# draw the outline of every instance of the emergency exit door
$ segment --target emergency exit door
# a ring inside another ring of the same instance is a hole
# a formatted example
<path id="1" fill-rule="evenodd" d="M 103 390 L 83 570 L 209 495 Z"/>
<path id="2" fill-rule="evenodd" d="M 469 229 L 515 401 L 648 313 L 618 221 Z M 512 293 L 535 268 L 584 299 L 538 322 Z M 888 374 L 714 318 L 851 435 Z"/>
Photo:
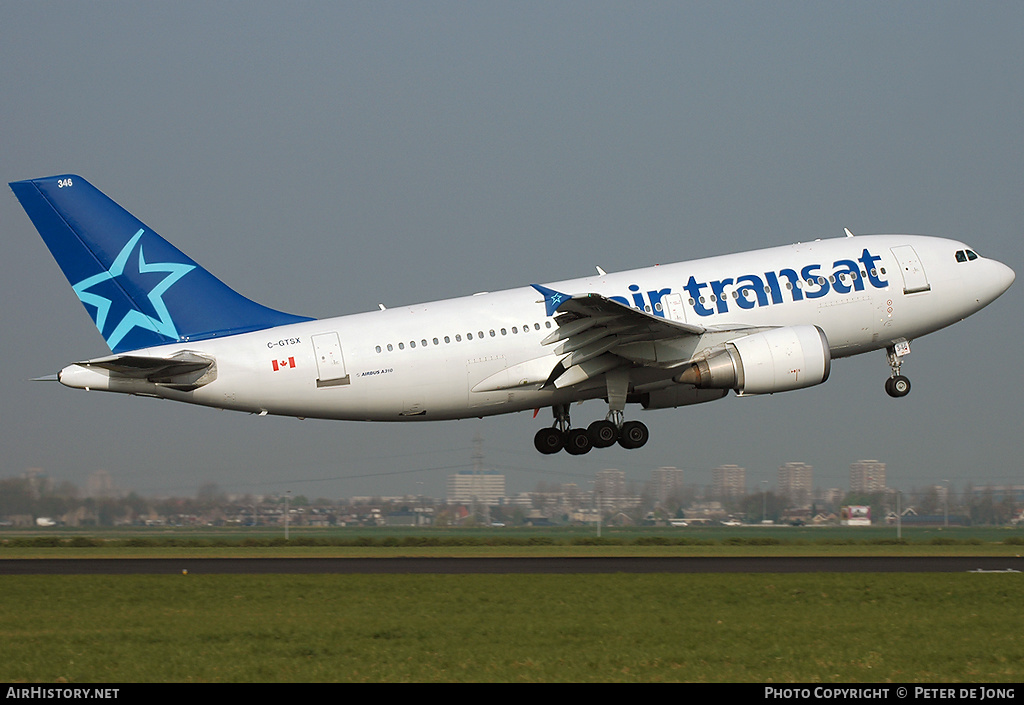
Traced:
<path id="1" fill-rule="evenodd" d="M 317 387 L 329 387 L 350 384 L 350 378 L 347 372 L 340 342 L 337 333 L 332 332 L 314 335 L 312 338 L 315 354 L 318 374 Z"/>
<path id="2" fill-rule="evenodd" d="M 901 270 L 904 283 L 904 293 L 908 294 L 929 291 L 930 287 L 924 268 L 916 252 L 911 245 L 890 248 L 896 258 Z"/>

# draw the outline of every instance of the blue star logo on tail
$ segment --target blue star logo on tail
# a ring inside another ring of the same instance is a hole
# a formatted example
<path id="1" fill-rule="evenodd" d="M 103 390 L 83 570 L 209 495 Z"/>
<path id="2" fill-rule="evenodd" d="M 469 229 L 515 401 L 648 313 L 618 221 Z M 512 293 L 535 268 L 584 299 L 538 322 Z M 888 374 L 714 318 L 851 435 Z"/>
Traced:
<path id="1" fill-rule="evenodd" d="M 147 264 L 140 241 L 145 230 L 141 228 L 123 247 L 108 270 L 89 277 L 72 286 L 82 303 L 96 308 L 95 323 L 113 351 L 123 338 L 136 327 L 155 332 L 175 340 L 179 337 L 174 323 L 162 297 L 177 281 L 194 269 L 196 265 L 168 262 Z M 139 276 L 155 273 L 167 273 L 147 294 L 148 303 L 155 315 L 148 315 L 140 310 L 140 302 L 135 301 L 124 287 L 120 286 L 116 280 L 123 276 L 131 281 L 138 282 Z M 89 290 L 110 281 L 131 306 L 117 323 L 112 322 L 113 330 L 107 333 L 108 316 L 114 303 L 113 298 Z M 129 271 L 125 273 L 126 266 L 138 244 L 138 272 Z"/>

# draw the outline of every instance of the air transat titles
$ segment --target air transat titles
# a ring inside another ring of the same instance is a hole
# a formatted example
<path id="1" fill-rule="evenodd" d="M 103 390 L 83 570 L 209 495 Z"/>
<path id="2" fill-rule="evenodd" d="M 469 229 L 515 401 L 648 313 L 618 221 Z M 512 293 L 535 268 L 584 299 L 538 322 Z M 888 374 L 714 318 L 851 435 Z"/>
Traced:
<path id="1" fill-rule="evenodd" d="M 881 277 L 886 271 L 876 265 L 882 258 L 865 248 L 858 260 L 842 259 L 833 262 L 831 273 L 822 272 L 823 265 L 818 263 L 808 264 L 799 269 L 785 268 L 760 274 L 744 274 L 736 277 L 710 281 L 698 281 L 692 274 L 683 289 L 689 294 L 688 304 L 698 316 L 705 317 L 729 312 L 730 301 L 742 310 L 784 303 L 783 289 L 789 292 L 789 301 L 821 298 L 833 291 L 840 294 L 866 290 L 865 279 L 873 288 L 882 289 L 888 287 L 889 282 Z M 665 317 L 663 298 L 673 293 L 671 288 L 646 291 L 646 300 L 638 285 L 629 285 L 630 299 L 613 295 L 612 300 Z"/>

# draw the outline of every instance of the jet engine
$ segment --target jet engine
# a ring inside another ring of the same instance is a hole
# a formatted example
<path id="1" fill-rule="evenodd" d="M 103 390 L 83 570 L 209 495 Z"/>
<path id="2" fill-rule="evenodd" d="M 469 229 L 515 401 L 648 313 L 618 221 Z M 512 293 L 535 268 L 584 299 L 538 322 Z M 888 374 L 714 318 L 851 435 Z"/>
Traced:
<path id="1" fill-rule="evenodd" d="M 806 325 L 777 328 L 728 341 L 721 347 L 710 350 L 704 358 L 696 361 L 672 379 L 679 383 L 692 385 L 701 389 L 733 389 L 742 394 L 762 394 L 793 390 L 813 386 L 824 382 L 829 377 L 831 357 L 827 337 L 818 326 Z"/>

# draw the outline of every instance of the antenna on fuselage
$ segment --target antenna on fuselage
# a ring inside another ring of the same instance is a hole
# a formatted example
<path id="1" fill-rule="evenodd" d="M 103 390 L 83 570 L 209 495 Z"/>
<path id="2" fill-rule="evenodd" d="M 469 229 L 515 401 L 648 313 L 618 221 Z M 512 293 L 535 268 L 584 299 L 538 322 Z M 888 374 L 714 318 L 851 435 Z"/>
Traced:
<path id="1" fill-rule="evenodd" d="M 846 235 L 846 237 L 854 237 L 854 233 L 848 228 L 844 228 L 844 231 Z"/>

